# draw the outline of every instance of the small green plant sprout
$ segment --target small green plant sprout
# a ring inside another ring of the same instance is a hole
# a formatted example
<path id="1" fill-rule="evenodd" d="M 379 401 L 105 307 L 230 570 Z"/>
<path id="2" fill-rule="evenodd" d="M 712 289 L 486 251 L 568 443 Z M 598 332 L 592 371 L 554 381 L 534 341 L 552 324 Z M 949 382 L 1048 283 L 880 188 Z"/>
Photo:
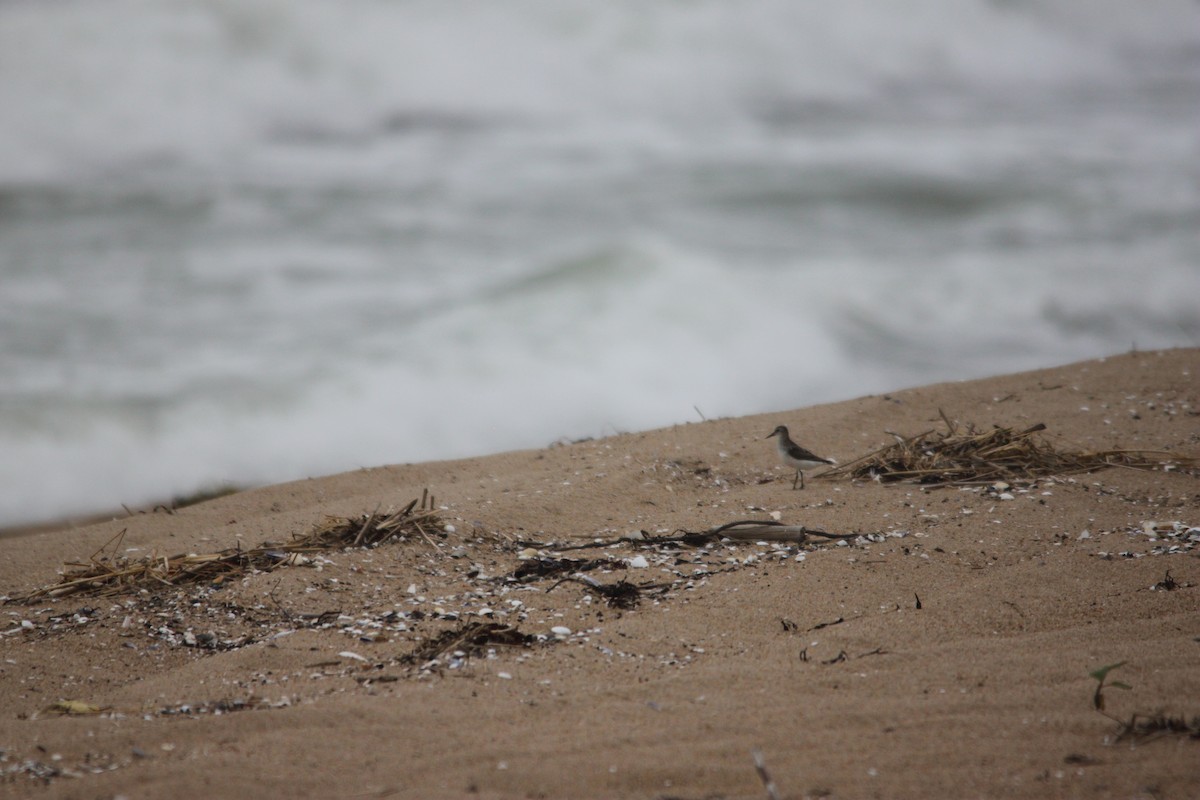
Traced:
<path id="1" fill-rule="evenodd" d="M 1132 689 L 1131 685 L 1118 681 L 1109 681 L 1108 676 L 1110 672 L 1124 665 L 1126 661 L 1122 661 L 1099 668 L 1088 674 L 1098 682 L 1093 696 L 1093 707 L 1098 711 L 1103 712 L 1105 708 L 1104 689 L 1109 688 L 1116 688 L 1126 690 Z"/>

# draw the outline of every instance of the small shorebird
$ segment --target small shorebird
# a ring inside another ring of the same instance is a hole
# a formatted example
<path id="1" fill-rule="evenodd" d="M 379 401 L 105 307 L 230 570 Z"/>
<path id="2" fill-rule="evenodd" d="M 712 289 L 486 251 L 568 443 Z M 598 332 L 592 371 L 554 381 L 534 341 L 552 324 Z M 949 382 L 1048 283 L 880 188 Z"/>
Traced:
<path id="1" fill-rule="evenodd" d="M 792 441 L 786 426 L 780 425 L 775 428 L 773 432 L 764 438 L 778 437 L 777 442 L 777 448 L 780 459 L 784 465 L 794 468 L 797 474 L 793 482 L 793 490 L 796 486 L 799 481 L 799 488 L 804 489 L 803 470 L 836 463 L 831 460 L 820 457 Z"/>

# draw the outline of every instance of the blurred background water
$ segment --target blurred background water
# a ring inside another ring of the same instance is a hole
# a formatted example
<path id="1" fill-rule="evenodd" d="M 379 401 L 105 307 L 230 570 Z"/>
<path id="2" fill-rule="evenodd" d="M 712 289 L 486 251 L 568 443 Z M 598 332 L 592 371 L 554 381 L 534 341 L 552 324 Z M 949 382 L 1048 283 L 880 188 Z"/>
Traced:
<path id="1" fill-rule="evenodd" d="M 1192 0 L 990 0 L 657 2 L 357 0 L 2 0 L 0 17 L 0 525 L 162 499 L 224 482 L 254 485 L 380 464 L 465 456 L 712 417 L 785 409 L 933 381 L 974 377 L 1139 349 L 1200 344 L 1200 5 Z"/>

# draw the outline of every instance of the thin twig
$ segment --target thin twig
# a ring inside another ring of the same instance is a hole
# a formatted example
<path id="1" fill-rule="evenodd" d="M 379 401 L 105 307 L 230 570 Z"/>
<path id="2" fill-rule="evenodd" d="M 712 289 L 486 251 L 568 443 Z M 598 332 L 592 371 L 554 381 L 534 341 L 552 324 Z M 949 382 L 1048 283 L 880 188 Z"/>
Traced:
<path id="1" fill-rule="evenodd" d="M 757 773 L 764 787 L 768 800 L 779 800 L 780 796 L 774 781 L 767 769 L 763 753 L 760 749 L 755 748 L 751 753 Z"/>

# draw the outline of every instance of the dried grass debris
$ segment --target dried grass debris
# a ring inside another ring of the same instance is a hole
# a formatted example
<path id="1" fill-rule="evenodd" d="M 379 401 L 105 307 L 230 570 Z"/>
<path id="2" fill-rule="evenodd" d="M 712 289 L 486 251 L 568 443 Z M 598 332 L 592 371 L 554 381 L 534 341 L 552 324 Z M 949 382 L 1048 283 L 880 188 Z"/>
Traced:
<path id="1" fill-rule="evenodd" d="M 942 413 L 945 431 L 930 430 L 912 437 L 896 436 L 897 441 L 845 464 L 823 472 L 819 478 L 843 477 L 884 482 L 906 481 L 935 486 L 987 484 L 999 480 L 1031 480 L 1042 477 L 1092 472 L 1111 467 L 1121 467 L 1146 470 L 1172 469 L 1191 474 L 1200 470 L 1200 460 L 1165 451 L 1118 449 L 1091 451 L 1061 451 L 1040 434 L 1048 428 L 1040 423 L 1021 430 L 999 426 L 983 431 L 970 424 L 962 426 Z"/>
<path id="2" fill-rule="evenodd" d="M 291 541 L 280 544 L 266 542 L 249 550 L 238 546 L 207 554 L 152 555 L 133 559 L 119 554 L 126 531 L 121 531 L 85 562 L 68 562 L 61 578 L 57 583 L 8 598 L 5 603 L 28 604 L 41 600 L 75 596 L 108 596 L 147 589 L 151 591 L 204 583 L 217 583 L 253 572 L 269 572 L 282 566 L 310 564 L 312 554 L 352 547 L 369 547 L 419 537 L 427 541 L 446 535 L 431 500 L 427 497 L 412 502 L 399 511 L 373 512 L 355 517 L 328 516 L 306 533 L 295 535 Z"/>

